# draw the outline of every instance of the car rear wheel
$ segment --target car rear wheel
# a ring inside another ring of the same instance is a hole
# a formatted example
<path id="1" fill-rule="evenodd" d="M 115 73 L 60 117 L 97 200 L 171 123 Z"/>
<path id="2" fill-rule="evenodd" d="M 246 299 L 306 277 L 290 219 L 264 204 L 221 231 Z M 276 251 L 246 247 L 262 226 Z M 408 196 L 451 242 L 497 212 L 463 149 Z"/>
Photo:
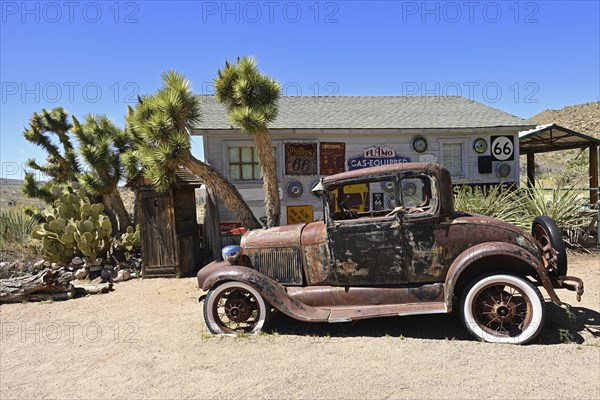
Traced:
<path id="1" fill-rule="evenodd" d="M 539 290 L 528 281 L 523 278 L 507 274 L 494 274 L 474 280 L 465 290 L 461 302 L 461 317 L 468 331 L 477 338 L 489 342 L 524 344 L 534 339 L 542 329 L 545 317 L 544 301 Z"/>
<path id="2" fill-rule="evenodd" d="M 532 235 L 543 249 L 543 256 L 553 268 L 551 272 L 559 276 L 565 276 L 567 273 L 567 259 L 566 248 L 559 229 L 553 219 L 547 216 L 537 216 L 532 223 Z"/>
<path id="3" fill-rule="evenodd" d="M 246 283 L 231 281 L 222 284 L 210 290 L 207 295 L 204 301 L 204 316 L 207 327 L 214 334 L 234 334 L 241 333 L 256 334 L 262 330 L 270 314 L 270 306 L 262 297 L 256 289 Z"/>

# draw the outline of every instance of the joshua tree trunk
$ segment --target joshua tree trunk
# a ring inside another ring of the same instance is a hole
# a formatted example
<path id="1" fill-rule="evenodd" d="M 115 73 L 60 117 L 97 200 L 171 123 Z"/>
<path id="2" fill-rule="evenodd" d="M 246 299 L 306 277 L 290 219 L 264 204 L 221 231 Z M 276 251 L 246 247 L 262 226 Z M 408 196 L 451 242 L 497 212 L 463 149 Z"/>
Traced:
<path id="1" fill-rule="evenodd" d="M 262 127 L 252 136 L 256 145 L 260 165 L 263 177 L 263 186 L 265 193 L 265 208 L 267 220 L 267 227 L 271 227 L 279 225 L 280 219 L 280 203 L 279 190 L 276 172 L 276 163 L 273 155 L 271 141 L 270 133 L 266 127 Z"/>
<path id="2" fill-rule="evenodd" d="M 129 214 L 126 209 L 117 188 L 115 188 L 107 193 L 102 195 L 102 202 L 105 207 L 105 211 L 113 226 L 113 234 L 118 232 L 121 233 L 125 232 L 126 228 L 131 225 L 131 220 Z"/>
<path id="3" fill-rule="evenodd" d="M 236 214 L 243 226 L 247 229 L 253 229 L 260 228 L 261 225 L 243 199 L 237 188 L 226 179 L 217 171 L 209 165 L 197 159 L 190 153 L 190 159 L 185 166 L 194 174 L 205 181 L 206 185 L 216 194 L 218 198 L 222 199 L 227 208 Z"/>

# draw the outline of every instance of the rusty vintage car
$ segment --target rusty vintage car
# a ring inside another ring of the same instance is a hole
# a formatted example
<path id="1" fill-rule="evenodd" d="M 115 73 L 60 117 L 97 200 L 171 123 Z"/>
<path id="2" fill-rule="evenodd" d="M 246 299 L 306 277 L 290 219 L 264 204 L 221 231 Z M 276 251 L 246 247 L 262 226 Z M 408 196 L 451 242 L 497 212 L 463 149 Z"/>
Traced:
<path id="1" fill-rule="evenodd" d="M 242 237 L 241 246 L 226 246 L 222 251 L 223 261 L 216 261 L 202 268 L 197 275 L 199 286 L 209 293 L 202 297 L 205 321 L 210 331 L 215 334 L 254 333 L 260 332 L 273 309 L 300 321 L 337 323 L 377 317 L 446 313 L 457 307 L 467 330 L 477 338 L 488 341 L 515 343 L 528 343 L 541 331 L 545 317 L 544 300 L 538 288 L 543 287 L 552 302 L 562 305 L 554 289 L 564 288 L 576 291 L 578 300 L 584 291 L 581 279 L 567 276 L 567 261 L 565 247 L 558 229 L 550 218 L 544 216 L 534 219 L 531 235 L 511 224 L 488 217 L 454 210 L 453 195 L 450 173 L 438 164 L 409 163 L 362 169 L 325 177 L 315 189 L 323 199 L 324 219 L 316 222 L 249 231 Z"/>

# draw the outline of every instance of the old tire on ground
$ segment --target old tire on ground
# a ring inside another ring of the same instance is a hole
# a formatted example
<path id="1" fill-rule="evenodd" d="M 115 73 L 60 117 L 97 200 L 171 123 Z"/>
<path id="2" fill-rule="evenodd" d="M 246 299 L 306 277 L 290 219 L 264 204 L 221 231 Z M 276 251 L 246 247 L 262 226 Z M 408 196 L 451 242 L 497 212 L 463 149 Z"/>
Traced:
<path id="1" fill-rule="evenodd" d="M 222 284 L 210 290 L 207 295 L 204 301 L 204 316 L 207 327 L 214 334 L 234 334 L 241 333 L 256 334 L 262 330 L 270 314 L 270 306 L 262 297 L 256 289 L 246 283 L 231 281 Z"/>
<path id="2" fill-rule="evenodd" d="M 547 216 L 537 216 L 532 223 L 532 235 L 537 242 L 544 248 L 544 252 L 543 256 L 549 259 L 555 257 L 556 270 L 550 272 L 558 276 L 565 276 L 567 273 L 567 256 L 565 244 L 559 229 L 553 219 Z"/>
<path id="3" fill-rule="evenodd" d="M 508 274 L 497 273 L 478 278 L 471 282 L 463 292 L 460 307 L 462 321 L 470 333 L 477 338 L 489 342 L 520 344 L 528 343 L 536 337 L 542 329 L 545 319 L 545 312 L 544 301 L 539 290 L 528 281 L 523 278 Z"/>

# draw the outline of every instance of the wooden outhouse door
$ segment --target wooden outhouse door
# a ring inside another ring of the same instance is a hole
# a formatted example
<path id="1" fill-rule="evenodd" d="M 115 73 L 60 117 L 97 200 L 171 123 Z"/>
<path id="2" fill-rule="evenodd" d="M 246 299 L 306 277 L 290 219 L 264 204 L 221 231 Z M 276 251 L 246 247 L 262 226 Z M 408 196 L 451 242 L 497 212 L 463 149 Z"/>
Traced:
<path id="1" fill-rule="evenodd" d="M 175 276 L 175 269 L 177 265 L 177 254 L 176 247 L 173 235 L 174 221 L 172 210 L 171 199 L 169 193 L 157 193 L 153 191 L 142 191 L 141 196 L 141 208 L 144 222 L 141 226 L 142 243 L 146 244 L 142 247 L 142 257 L 144 265 L 144 276 Z"/>

